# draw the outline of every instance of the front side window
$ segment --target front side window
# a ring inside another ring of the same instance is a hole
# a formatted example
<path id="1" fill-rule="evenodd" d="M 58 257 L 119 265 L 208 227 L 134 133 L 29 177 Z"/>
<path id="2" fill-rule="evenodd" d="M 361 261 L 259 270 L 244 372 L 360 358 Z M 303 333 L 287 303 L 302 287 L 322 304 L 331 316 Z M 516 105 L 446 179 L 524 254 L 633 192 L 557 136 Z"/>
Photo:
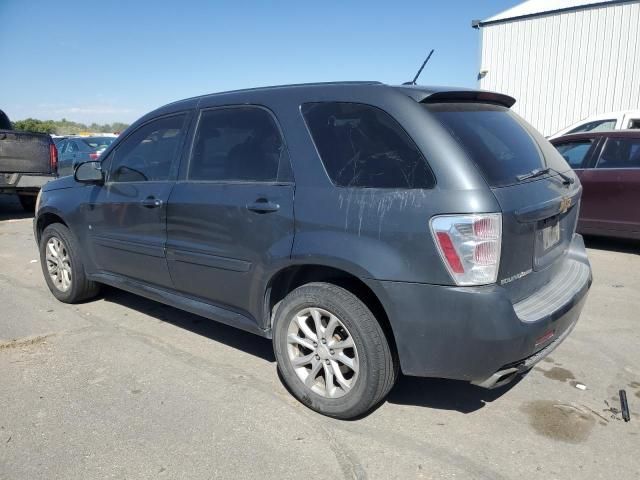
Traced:
<path id="1" fill-rule="evenodd" d="M 603 120 L 598 120 L 585 123 L 573 129 L 567 133 L 590 132 L 611 130 L 615 128 L 616 120 L 614 119 L 607 119 Z"/>
<path id="2" fill-rule="evenodd" d="M 584 165 L 585 158 L 592 144 L 592 140 L 579 141 L 569 142 L 557 145 L 556 148 L 570 166 L 575 169 L 578 168 L 582 168 Z"/>
<path id="3" fill-rule="evenodd" d="M 202 111 L 193 146 L 188 178 L 197 181 L 208 181 L 273 182 L 284 179 L 283 173 L 289 163 L 287 152 L 279 131 L 271 114 L 261 107 L 229 107 Z"/>
<path id="4" fill-rule="evenodd" d="M 111 165 L 109 177 L 109 182 L 126 182 L 165 181 L 169 179 L 172 169 L 176 162 L 184 133 L 186 115 L 182 114 L 153 120 L 139 128 L 120 143 L 111 156 Z"/>
<path id="5" fill-rule="evenodd" d="M 301 110 L 325 169 L 331 180 L 336 186 L 345 187 L 380 188 L 415 189 L 433 188 L 435 179 L 425 159 L 413 141 L 399 124 L 388 114 L 378 108 L 366 104 L 331 102 L 303 104 Z"/>
<path id="6" fill-rule="evenodd" d="M 622 138 L 608 138 L 597 164 L 596 168 L 600 169 L 619 168 L 640 168 L 640 139 Z"/>
<path id="7" fill-rule="evenodd" d="M 630 129 L 640 129 L 640 119 L 633 119 L 629 120 L 627 128 Z"/>

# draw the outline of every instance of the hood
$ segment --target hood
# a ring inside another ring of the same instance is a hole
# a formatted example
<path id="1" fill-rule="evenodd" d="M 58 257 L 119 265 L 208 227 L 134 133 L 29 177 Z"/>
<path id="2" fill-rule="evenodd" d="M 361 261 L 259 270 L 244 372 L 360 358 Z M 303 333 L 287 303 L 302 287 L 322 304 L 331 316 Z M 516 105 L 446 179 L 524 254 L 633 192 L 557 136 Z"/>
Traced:
<path id="1" fill-rule="evenodd" d="M 79 183 L 75 181 L 74 177 L 71 175 L 68 176 L 60 177 L 45 184 L 42 188 L 43 191 L 49 191 L 63 189 L 71 188 L 75 187 L 79 185 Z"/>

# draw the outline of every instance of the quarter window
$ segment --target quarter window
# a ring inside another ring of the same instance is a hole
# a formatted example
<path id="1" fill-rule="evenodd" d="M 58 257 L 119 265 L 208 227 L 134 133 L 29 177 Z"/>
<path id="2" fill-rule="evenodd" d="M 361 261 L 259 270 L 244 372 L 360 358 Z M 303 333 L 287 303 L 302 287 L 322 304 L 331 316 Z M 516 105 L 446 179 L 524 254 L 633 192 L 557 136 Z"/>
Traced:
<path id="1" fill-rule="evenodd" d="M 640 139 L 614 138 L 608 138 L 596 167 L 600 169 L 617 168 L 640 168 Z"/>
<path id="2" fill-rule="evenodd" d="M 302 104 L 302 112 L 325 169 L 334 185 L 344 187 L 385 188 L 412 189 L 417 188 L 433 188 L 435 180 L 425 159 L 413 141 L 397 122 L 389 114 L 373 106 L 353 103 L 324 102 Z"/>
<path id="3" fill-rule="evenodd" d="M 172 169 L 176 162 L 184 133 L 185 114 L 168 117 L 161 118 L 148 123 L 139 128 L 120 143 L 110 157 L 112 162 L 109 179 L 112 182 L 126 182 L 165 181 L 169 179 Z"/>
<path id="4" fill-rule="evenodd" d="M 272 182 L 280 180 L 288 180 L 287 176 L 289 160 L 282 138 L 273 118 L 265 109 L 257 107 L 232 107 L 202 111 L 190 161 L 189 179 L 199 181 L 233 181 Z"/>
<path id="5" fill-rule="evenodd" d="M 582 141 L 568 142 L 556 146 L 558 151 L 569 165 L 574 169 L 583 167 L 585 158 L 592 144 L 592 140 L 586 140 Z"/>

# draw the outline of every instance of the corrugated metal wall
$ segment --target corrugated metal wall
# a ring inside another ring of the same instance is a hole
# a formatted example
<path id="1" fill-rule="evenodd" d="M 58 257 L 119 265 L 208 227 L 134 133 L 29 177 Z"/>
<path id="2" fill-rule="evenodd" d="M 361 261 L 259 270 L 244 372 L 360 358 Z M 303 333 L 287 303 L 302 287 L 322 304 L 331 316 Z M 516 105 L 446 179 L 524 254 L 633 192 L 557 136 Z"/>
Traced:
<path id="1" fill-rule="evenodd" d="M 514 96 L 517 101 L 513 109 L 546 135 L 550 135 L 563 128 L 592 114 L 629 109 L 640 109 L 640 1 L 603 6 L 483 26 L 481 30 L 482 44 L 480 71 L 487 70 L 486 76 L 480 80 L 480 88 L 501 92 Z"/>

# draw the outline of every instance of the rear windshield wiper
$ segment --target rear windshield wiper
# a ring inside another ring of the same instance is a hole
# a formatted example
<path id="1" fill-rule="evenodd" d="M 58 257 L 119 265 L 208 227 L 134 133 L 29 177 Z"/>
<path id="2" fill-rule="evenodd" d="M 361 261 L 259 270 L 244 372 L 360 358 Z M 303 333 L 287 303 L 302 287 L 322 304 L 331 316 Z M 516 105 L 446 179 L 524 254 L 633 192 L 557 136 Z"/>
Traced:
<path id="1" fill-rule="evenodd" d="M 569 185 L 574 183 L 574 179 L 563 173 L 550 167 L 539 169 L 535 169 L 527 173 L 516 176 L 517 181 L 523 181 L 529 179 L 538 177 L 552 172 L 555 173 L 563 179 L 563 184 Z"/>

